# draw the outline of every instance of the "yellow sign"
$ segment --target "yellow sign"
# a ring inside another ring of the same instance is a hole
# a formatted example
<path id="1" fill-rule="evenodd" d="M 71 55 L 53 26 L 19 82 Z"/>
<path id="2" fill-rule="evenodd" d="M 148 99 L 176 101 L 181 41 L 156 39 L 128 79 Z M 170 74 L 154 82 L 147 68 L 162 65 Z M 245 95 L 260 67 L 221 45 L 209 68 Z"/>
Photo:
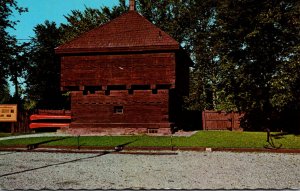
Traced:
<path id="1" fill-rule="evenodd" d="M 17 122 L 17 105 L 7 104 L 0 104 L 0 122 Z"/>

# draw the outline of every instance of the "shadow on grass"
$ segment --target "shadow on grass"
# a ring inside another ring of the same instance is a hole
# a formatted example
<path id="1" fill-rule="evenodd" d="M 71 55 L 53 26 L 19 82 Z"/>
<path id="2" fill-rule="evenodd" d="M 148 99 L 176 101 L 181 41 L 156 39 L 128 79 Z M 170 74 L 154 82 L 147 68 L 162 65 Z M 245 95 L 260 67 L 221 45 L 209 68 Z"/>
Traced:
<path id="1" fill-rule="evenodd" d="M 137 139 L 134 140 L 129 142 L 126 142 L 126 143 L 115 146 L 113 147 L 117 150 L 121 150 L 120 151 L 124 149 L 124 147 L 137 141 L 139 140 Z M 80 141 L 80 136 L 79 136 L 75 139 L 77 139 L 77 149 L 79 150 L 82 148 L 80 147 L 87 146 L 91 146 L 86 143 L 80 143 L 83 141 Z"/>
<path id="2" fill-rule="evenodd" d="M 73 137 L 63 137 L 65 138 L 53 139 L 49 140 L 40 142 L 38 143 L 30 144 L 26 146 L 28 150 L 32 150 L 38 148 L 40 145 L 48 143 L 53 142 L 59 141 L 72 138 Z"/>
<path id="3" fill-rule="evenodd" d="M 122 151 L 126 146 L 135 142 L 139 140 L 137 139 L 134 140 L 127 143 L 122 144 L 115 147 L 115 150 L 118 151 Z"/>
<path id="4" fill-rule="evenodd" d="M 279 132 L 281 133 L 271 134 L 271 136 L 272 138 L 277 139 L 281 139 L 285 138 L 286 135 L 289 135 L 289 133 L 285 132 Z"/>
<path id="5" fill-rule="evenodd" d="M 50 167 L 62 165 L 66 164 L 71 163 L 77 162 L 89 159 L 91 159 L 103 156 L 105 155 L 114 153 L 119 152 L 126 146 L 138 140 L 136 138 L 136 140 L 116 146 L 114 151 L 104 151 L 97 155 L 93 156 L 76 159 L 68 161 L 43 166 L 30 169 L 20 171 L 16 172 L 9 173 L 1 175 L 0 174 L 0 178 L 5 177 L 12 175 L 14 175 L 27 172 L 33 171 Z M 66 139 L 67 138 L 62 138 L 62 139 L 46 141 L 39 143 L 36 144 L 42 144 L 50 142 L 55 141 Z"/>

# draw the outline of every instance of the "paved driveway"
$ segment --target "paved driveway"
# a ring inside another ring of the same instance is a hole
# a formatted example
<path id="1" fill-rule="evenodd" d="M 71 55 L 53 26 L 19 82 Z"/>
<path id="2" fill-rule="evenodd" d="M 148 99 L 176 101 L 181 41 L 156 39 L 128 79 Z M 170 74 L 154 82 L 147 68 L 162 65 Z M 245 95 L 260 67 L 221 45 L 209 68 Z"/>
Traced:
<path id="1" fill-rule="evenodd" d="M 248 153 L 204 152 L 180 152 L 169 155 L 138 155 L 116 154 L 69 154 L 47 153 L 30 153 L 0 152 L 0 189 L 113 189 L 139 188 L 152 189 L 161 189 L 165 188 L 178 189 L 273 189 L 300 188 L 300 154 Z"/>

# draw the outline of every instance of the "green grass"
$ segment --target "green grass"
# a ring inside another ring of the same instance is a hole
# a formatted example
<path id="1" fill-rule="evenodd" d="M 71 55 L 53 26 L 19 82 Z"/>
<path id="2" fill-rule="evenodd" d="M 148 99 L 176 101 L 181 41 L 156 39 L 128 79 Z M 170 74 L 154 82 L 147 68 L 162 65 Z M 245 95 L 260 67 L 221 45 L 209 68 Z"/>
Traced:
<path id="1" fill-rule="evenodd" d="M 266 141 L 266 133 L 262 132 L 241 132 L 219 131 L 201 131 L 190 137 L 166 137 L 144 136 L 113 136 L 91 137 L 85 137 L 83 136 L 79 138 L 79 146 L 115 146 L 122 145 L 128 146 L 156 147 L 154 146 L 168 147 L 172 146 L 179 147 L 201 147 L 224 148 L 263 148 L 268 145 Z M 78 142 L 78 137 L 38 137 L 36 138 L 23 138 L 0 141 L 0 146 L 9 146 L 37 144 L 45 146 L 77 146 Z M 289 134 L 271 138 L 276 147 L 282 145 L 281 148 L 296 148 L 300 149 L 300 136 Z"/>
<path id="2" fill-rule="evenodd" d="M 176 139 L 176 144 L 183 146 L 192 146 L 190 147 L 197 146 L 203 147 L 222 148 L 262 148 L 269 145 L 266 141 L 266 133 L 262 132 L 241 132 L 219 131 L 200 131 L 195 135 L 189 138 L 190 139 L 180 138 Z M 278 139 L 273 139 L 273 143 L 278 147 L 281 143 L 283 148 L 300 148 L 300 136 L 290 135 L 285 135 Z"/>

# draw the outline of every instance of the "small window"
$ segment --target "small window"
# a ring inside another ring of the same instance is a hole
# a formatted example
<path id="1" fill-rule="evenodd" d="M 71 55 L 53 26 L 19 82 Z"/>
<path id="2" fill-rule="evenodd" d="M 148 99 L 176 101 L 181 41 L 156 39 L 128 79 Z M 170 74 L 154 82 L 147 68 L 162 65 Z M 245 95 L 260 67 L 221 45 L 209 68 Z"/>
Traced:
<path id="1" fill-rule="evenodd" d="M 154 128 L 156 129 L 152 128 L 150 129 L 148 129 L 148 134 L 154 134 L 158 133 L 158 129 Z"/>
<path id="2" fill-rule="evenodd" d="M 124 110 L 123 106 L 114 106 L 114 113 L 117 114 L 123 114 L 123 110 Z"/>

